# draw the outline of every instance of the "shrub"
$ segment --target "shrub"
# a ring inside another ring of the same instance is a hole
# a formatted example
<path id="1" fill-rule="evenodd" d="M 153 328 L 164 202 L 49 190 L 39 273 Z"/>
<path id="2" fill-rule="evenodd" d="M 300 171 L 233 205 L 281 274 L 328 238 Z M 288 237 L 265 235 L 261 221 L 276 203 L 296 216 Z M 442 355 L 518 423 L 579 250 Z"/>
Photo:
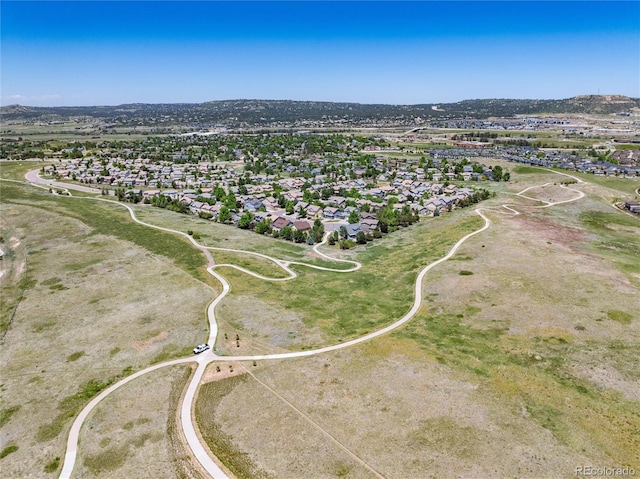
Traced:
<path id="1" fill-rule="evenodd" d="M 45 464 L 44 471 L 47 473 L 51 473 L 55 472 L 58 468 L 60 463 L 60 459 L 61 458 L 57 457 L 55 459 L 50 462 L 46 465 Z"/>
<path id="2" fill-rule="evenodd" d="M 10 445 L 1 450 L 0 453 L 0 458 L 3 458 L 12 453 L 18 450 L 18 446 L 14 445 Z"/>

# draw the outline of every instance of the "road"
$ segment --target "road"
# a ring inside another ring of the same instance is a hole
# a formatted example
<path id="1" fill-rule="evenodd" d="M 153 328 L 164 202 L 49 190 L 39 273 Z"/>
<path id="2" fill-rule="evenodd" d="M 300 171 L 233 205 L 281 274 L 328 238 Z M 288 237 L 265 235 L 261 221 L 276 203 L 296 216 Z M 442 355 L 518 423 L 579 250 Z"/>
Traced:
<path id="1" fill-rule="evenodd" d="M 418 274 L 414 286 L 414 300 L 411 308 L 406 314 L 384 328 L 349 341 L 311 350 L 271 354 L 235 356 L 218 356 L 210 349 L 198 356 L 179 359 L 158 364 L 137 372 L 113 385 L 94 398 L 81 412 L 75 420 L 70 431 L 62 470 L 59 477 L 63 479 L 70 479 L 76 462 L 79 436 L 82 425 L 95 406 L 112 392 L 131 381 L 149 372 L 172 365 L 196 362 L 197 368 L 188 386 L 183 401 L 180 414 L 181 425 L 187 442 L 195 458 L 213 479 L 229 479 L 226 474 L 213 458 L 210 452 L 202 444 L 193 422 L 194 403 L 199 385 L 206 368 L 210 363 L 218 361 L 248 361 L 272 359 L 289 359 L 316 355 L 351 347 L 389 333 L 411 320 L 417 313 L 422 303 L 423 280 L 430 270 L 451 258 L 468 239 L 488 229 L 492 223 L 479 207 L 475 211 L 484 221 L 483 226 L 460 239 L 449 251 L 446 255 L 424 267 Z M 127 209 L 133 221 L 148 227 L 184 236 L 197 248 L 205 254 L 208 262 L 207 271 L 221 283 L 222 291 L 208 306 L 207 313 L 210 329 L 208 342 L 211 346 L 215 344 L 218 331 L 215 313 L 216 306 L 226 297 L 230 290 L 230 285 L 215 269 L 222 266 L 232 267 L 256 278 L 267 281 L 287 281 L 295 279 L 297 275 L 289 266 L 293 264 L 319 270 L 343 273 L 353 272 L 361 268 L 360 262 L 333 258 L 323 253 L 318 249 L 327 241 L 328 233 L 322 242 L 313 247 L 315 253 L 331 261 L 348 263 L 353 266 L 348 269 L 334 269 L 301 262 L 284 261 L 259 253 L 235 249 L 208 247 L 200 244 L 186 233 L 146 223 L 137 218 L 133 209 L 125 204 L 103 198 L 79 198 L 83 200 L 105 201 Z M 283 278 L 270 278 L 235 265 L 225 264 L 215 264 L 211 251 L 228 251 L 260 257 L 272 262 L 287 272 L 288 276 Z M 584 192 L 563 186 L 562 187 L 577 193 L 577 197 L 557 202 L 550 202 L 526 196 L 527 191 L 538 186 L 528 187 L 515 195 L 523 198 L 544 203 L 530 208 L 543 208 L 576 201 L 584 197 Z M 37 170 L 29 172 L 26 176 L 27 180 L 34 184 L 47 187 L 51 185 L 87 192 L 87 188 L 79 185 L 59 184 L 40 178 Z M 511 205 L 500 205 L 513 214 L 521 214 Z M 576 179 L 580 184 L 585 182 L 568 174 L 552 171 Z"/>

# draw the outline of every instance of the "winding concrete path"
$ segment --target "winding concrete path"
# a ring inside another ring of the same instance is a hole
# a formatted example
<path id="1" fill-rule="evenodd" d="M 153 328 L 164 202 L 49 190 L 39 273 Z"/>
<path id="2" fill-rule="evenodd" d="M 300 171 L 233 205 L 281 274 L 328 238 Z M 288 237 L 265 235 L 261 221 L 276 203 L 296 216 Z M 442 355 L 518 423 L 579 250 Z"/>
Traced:
<path id="1" fill-rule="evenodd" d="M 200 382 L 208 364 L 217 361 L 246 361 L 305 357 L 343 349 L 365 342 L 386 334 L 402 326 L 416 315 L 422 303 L 423 280 L 430 270 L 453 256 L 468 239 L 488 229 L 492 221 L 479 209 L 474 210 L 484 221 L 484 225 L 460 239 L 449 251 L 446 255 L 424 267 L 418 274 L 414 286 L 414 298 L 413 305 L 405 315 L 382 329 L 342 343 L 315 349 L 295 352 L 237 356 L 218 356 L 211 349 L 196 357 L 183 358 L 154 365 L 138 372 L 114 384 L 94 398 L 81 412 L 75 420 L 69 434 L 63 468 L 59 477 L 63 479 L 70 479 L 76 461 L 79 435 L 83 423 L 97 404 L 116 389 L 149 372 L 168 366 L 197 362 L 197 368 L 187 388 L 182 404 L 180 418 L 183 431 L 188 444 L 195 458 L 214 479 L 229 479 L 226 474 L 215 461 L 210 452 L 203 445 L 196 430 L 193 411 L 195 399 Z M 322 242 L 314 246 L 314 252 L 329 260 L 352 264 L 350 269 L 334 269 L 301 262 L 280 260 L 260 253 L 224 248 L 208 247 L 200 244 L 186 233 L 146 223 L 138 219 L 130 206 L 119 202 L 102 198 L 81 198 L 108 202 L 126 208 L 133 221 L 142 225 L 186 237 L 193 245 L 204 253 L 208 262 L 207 271 L 221 283 L 222 291 L 209 305 L 207 311 L 210 328 L 208 343 L 214 346 L 217 335 L 217 322 L 215 316 L 215 307 L 230 293 L 230 284 L 214 269 L 222 266 L 231 267 L 262 280 L 271 281 L 287 281 L 296 278 L 297 274 L 289 266 L 293 264 L 324 271 L 343 273 L 353 272 L 361 268 L 360 262 L 333 258 L 321 252 L 318 248 L 328 239 L 328 233 Z M 236 265 L 226 264 L 216 264 L 210 252 L 218 250 L 251 255 L 270 261 L 284 270 L 289 276 L 281 278 L 269 278 Z M 524 195 L 527 191 L 538 186 L 533 186 L 523 190 L 515 195 L 534 201 L 545 203 L 541 206 L 529 206 L 536 208 L 543 208 L 576 201 L 585 196 L 583 192 L 562 186 L 579 194 L 574 198 L 556 202 L 550 202 Z M 40 178 L 37 170 L 27 173 L 27 180 L 37 186 L 46 187 L 52 184 L 57 187 L 62 186 Z M 511 206 L 500 205 L 515 215 L 521 214 Z M 64 184 L 64 188 L 73 189 L 86 188 L 81 186 Z M 549 170 L 576 179 L 580 184 L 585 182 L 568 174 Z"/>

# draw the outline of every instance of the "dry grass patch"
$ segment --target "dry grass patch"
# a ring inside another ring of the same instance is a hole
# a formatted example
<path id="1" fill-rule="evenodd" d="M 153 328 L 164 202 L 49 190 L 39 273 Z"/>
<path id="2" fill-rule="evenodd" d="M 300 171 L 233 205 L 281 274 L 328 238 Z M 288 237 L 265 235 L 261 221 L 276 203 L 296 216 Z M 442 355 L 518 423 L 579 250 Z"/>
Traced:
<path id="1" fill-rule="evenodd" d="M 589 459 L 558 442 L 533 420 L 525 415 L 518 402 L 498 395 L 484 382 L 437 363 L 424 352 L 409 346 L 416 356 L 414 360 L 400 352 L 409 344 L 394 335 L 376 340 L 369 345 L 313 357 L 270 363 L 260 362 L 254 374 L 341 443 L 361 460 L 385 477 L 559 477 L 572 473 L 574 464 Z M 211 382 L 210 396 L 200 396 L 197 413 L 200 427 L 213 437 L 226 436 L 226 448 L 239 454 L 256 468 L 281 477 L 320 477 L 331 477 L 334 461 L 344 462 L 339 451 L 319 447 L 313 434 L 315 427 L 290 417 L 292 408 L 255 380 L 238 378 L 230 387 Z M 348 473 L 358 477 L 372 477 L 366 469 L 353 469 Z M 374 353 L 380 348 L 386 352 L 383 357 Z"/>
<path id="2" fill-rule="evenodd" d="M 95 477 L 108 478 L 137 477 L 172 478 L 179 477 L 176 462 L 176 452 L 167 431 L 167 421 L 176 421 L 175 412 L 171 407 L 169 399 L 174 389 L 182 390 L 188 375 L 189 368 L 184 366 L 174 366 L 152 372 L 129 383 L 111 394 L 99 404 L 83 427 L 80 439 L 81 446 L 76 473 L 81 477 Z"/>
<path id="3" fill-rule="evenodd" d="M 367 478 L 372 476 L 364 467 L 336 445 L 331 440 L 285 402 L 246 374 L 206 384 L 201 388 L 196 408 L 199 428 L 212 451 L 237 477 L 265 478 L 296 477 L 341 477 Z M 242 405 L 232 405 L 241 397 Z"/>
<path id="4" fill-rule="evenodd" d="M 531 198 L 550 203 L 572 200 L 579 196 L 579 194 L 568 188 L 564 188 L 557 184 L 550 184 L 531 188 L 522 194 L 528 198 Z"/>
<path id="5" fill-rule="evenodd" d="M 232 291 L 231 295 L 226 298 L 217 309 L 216 314 L 219 321 L 219 332 L 216 345 L 219 353 L 236 355 L 240 354 L 272 352 L 279 352 L 289 349 L 300 349 L 310 342 L 322 344 L 325 338 L 318 329 L 307 326 L 299 313 L 287 310 L 283 311 L 278 303 L 267 298 L 263 299 L 256 295 L 248 295 L 236 294 Z M 235 340 L 237 334 L 240 338 L 240 347 L 238 348 Z"/>
<path id="6" fill-rule="evenodd" d="M 187 274 L 130 243 L 95 233 L 90 227 L 75 220 L 38 208 L 14 204 L 4 206 L 18 214 L 11 217 L 12 227 L 28 251 L 29 275 L 33 283 L 26 293 L 3 343 L 0 364 L 2 372 L 2 402 L 7 418 L 2 430 L 2 443 L 13 441 L 20 449 L 3 459 L 3 473 L 9 477 L 27 477 L 36 471 L 40 477 L 47 465 L 63 454 L 65 433 L 77 411 L 106 383 L 123 372 L 138 369 L 162 357 L 173 357 L 184 354 L 207 335 L 206 308 L 213 295 L 209 288 L 194 280 Z M 50 287 L 62 284 L 64 289 Z"/>

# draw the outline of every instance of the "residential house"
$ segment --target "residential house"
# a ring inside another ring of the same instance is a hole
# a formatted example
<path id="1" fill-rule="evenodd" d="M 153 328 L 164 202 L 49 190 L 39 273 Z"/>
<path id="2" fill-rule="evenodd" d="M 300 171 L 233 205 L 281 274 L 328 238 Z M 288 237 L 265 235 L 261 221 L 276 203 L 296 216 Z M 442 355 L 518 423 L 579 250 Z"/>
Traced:
<path id="1" fill-rule="evenodd" d="M 279 217 L 274 218 L 272 225 L 273 230 L 278 231 L 285 227 L 289 226 L 293 226 L 293 225 L 292 221 L 287 218 L 282 216 L 277 216 Z"/>
<path id="2" fill-rule="evenodd" d="M 293 228 L 296 230 L 306 232 L 311 230 L 311 225 L 308 221 L 304 220 L 297 220 L 293 222 Z"/>

